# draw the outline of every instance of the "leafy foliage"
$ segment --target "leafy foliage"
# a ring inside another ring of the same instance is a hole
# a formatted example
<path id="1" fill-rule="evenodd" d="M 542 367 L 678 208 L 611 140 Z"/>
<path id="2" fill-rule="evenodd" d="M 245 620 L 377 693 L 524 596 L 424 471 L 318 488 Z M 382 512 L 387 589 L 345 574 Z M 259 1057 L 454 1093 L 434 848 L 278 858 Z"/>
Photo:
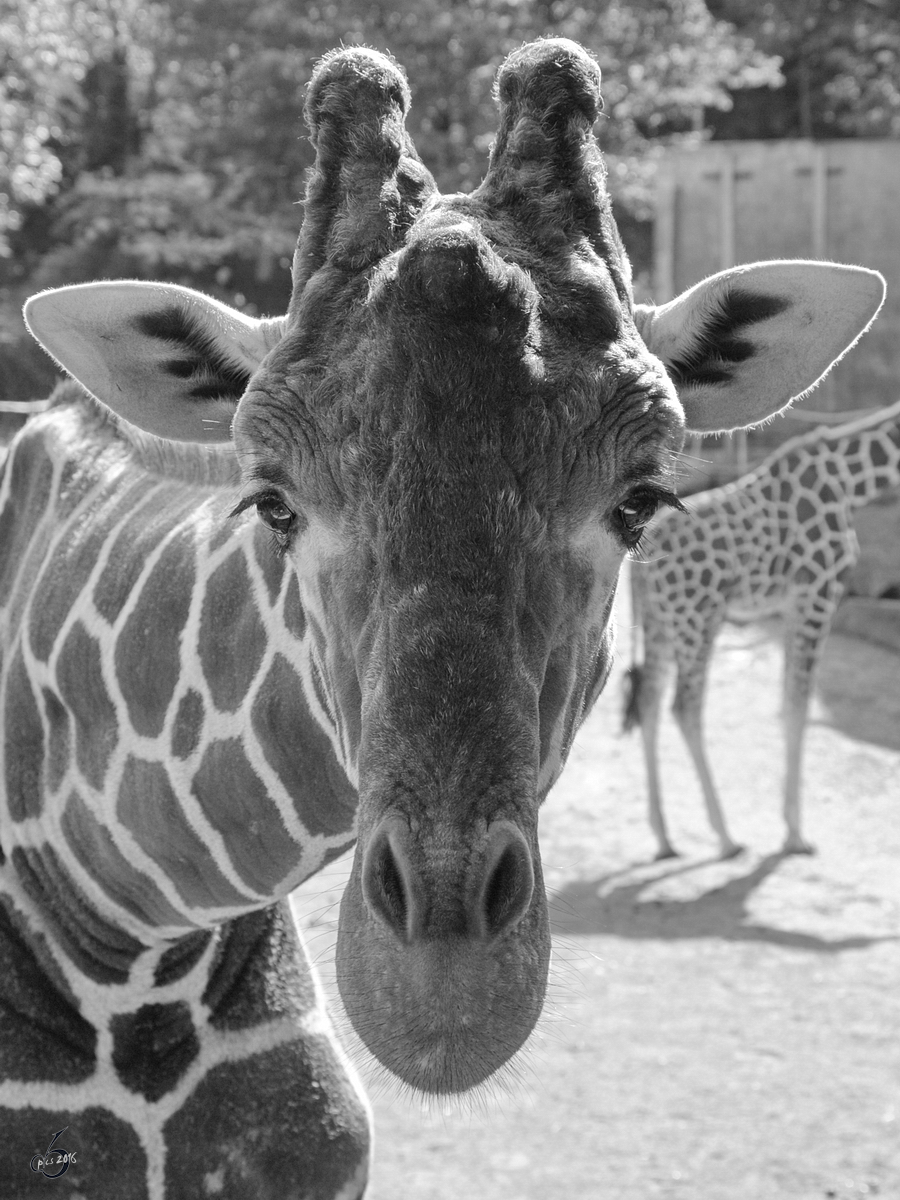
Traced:
<path id="1" fill-rule="evenodd" d="M 134 0 L 0 0 L 10 50 L 0 95 L 0 127 L 8 152 L 0 171 L 7 202 L 0 244 L 16 254 L 2 281 L 42 286 L 118 271 L 200 284 L 264 305 L 275 301 L 270 283 L 291 254 L 298 223 L 296 204 L 310 158 L 300 119 L 305 85 L 315 60 L 335 43 L 362 43 L 391 51 L 408 70 L 415 98 L 410 124 L 418 147 L 444 190 L 470 190 L 483 173 L 496 118 L 490 89 L 498 63 L 520 41 L 548 32 L 573 37 L 594 49 L 605 71 L 609 119 L 602 132 L 613 163 L 612 182 L 625 209 L 648 215 L 647 145 L 661 137 L 689 130 L 702 107 L 729 104 L 726 87 L 775 76 L 773 62 L 709 13 L 704 0 L 608 1 L 598 6 L 526 0 L 335 0 L 299 6 L 292 0 L 197 0 L 148 6 Z"/>
<path id="2" fill-rule="evenodd" d="M 804 137 L 827 138 L 851 136 L 900 137 L 900 2 L 891 0 L 710 0 L 709 7 L 717 16 L 731 22 L 765 52 L 780 55 L 785 83 L 780 94 L 758 88 L 735 95 L 734 111 L 711 120 L 717 137 Z"/>
<path id="3" fill-rule="evenodd" d="M 21 296 L 42 287 L 106 276 L 164 278 L 203 288 L 252 310 L 283 311 L 306 169 L 312 161 L 301 117 L 306 82 L 317 57 L 336 44 L 366 44 L 393 53 L 408 71 L 414 99 L 409 123 L 417 148 L 444 191 L 470 190 L 481 180 L 497 118 L 491 87 L 499 61 L 521 41 L 546 34 L 568 36 L 590 47 L 602 65 L 606 117 L 597 129 L 606 153 L 620 225 L 640 268 L 648 266 L 652 176 L 659 149 L 674 140 L 702 137 L 705 124 L 718 128 L 783 110 L 779 54 L 791 89 L 803 62 L 815 121 L 842 132 L 897 132 L 900 121 L 898 0 L 615 0 L 310 0 L 0 0 L 0 353 L 8 366 L 0 375 L 0 392 L 8 386 Z"/>

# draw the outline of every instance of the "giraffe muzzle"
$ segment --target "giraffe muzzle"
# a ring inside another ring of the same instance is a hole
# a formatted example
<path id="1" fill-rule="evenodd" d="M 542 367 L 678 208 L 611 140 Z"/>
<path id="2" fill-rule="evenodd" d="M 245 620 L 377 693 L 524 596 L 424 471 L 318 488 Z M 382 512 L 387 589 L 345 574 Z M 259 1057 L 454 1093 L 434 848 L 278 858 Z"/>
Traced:
<path id="1" fill-rule="evenodd" d="M 483 1083 L 523 1046 L 539 1018 L 545 994 L 550 950 L 549 925 L 537 844 L 511 820 L 502 817 L 473 829 L 438 822 L 421 825 L 395 810 L 381 817 L 370 834 L 361 834 L 351 875 L 342 900 L 336 958 L 338 988 L 352 1026 L 375 1058 L 413 1089 L 435 1094 L 459 1093 Z"/>

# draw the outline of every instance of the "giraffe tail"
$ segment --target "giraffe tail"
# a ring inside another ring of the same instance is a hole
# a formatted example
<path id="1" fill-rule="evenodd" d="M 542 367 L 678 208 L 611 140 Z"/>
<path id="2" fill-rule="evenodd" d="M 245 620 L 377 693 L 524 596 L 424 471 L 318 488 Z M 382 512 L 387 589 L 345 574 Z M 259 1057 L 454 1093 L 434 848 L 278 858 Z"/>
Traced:
<path id="1" fill-rule="evenodd" d="M 622 716 L 622 733 L 628 733 L 641 723 L 640 712 L 640 700 L 641 686 L 643 679 L 643 667 L 634 663 L 627 671 L 624 678 L 624 704 Z"/>
<path id="2" fill-rule="evenodd" d="M 629 576 L 631 607 L 631 634 L 632 664 L 626 672 L 623 683 L 624 705 L 622 716 L 622 733 L 628 733 L 640 724 L 640 699 L 643 676 L 643 668 L 638 662 L 642 625 L 641 587 L 636 563 L 632 560 L 629 564 Z"/>

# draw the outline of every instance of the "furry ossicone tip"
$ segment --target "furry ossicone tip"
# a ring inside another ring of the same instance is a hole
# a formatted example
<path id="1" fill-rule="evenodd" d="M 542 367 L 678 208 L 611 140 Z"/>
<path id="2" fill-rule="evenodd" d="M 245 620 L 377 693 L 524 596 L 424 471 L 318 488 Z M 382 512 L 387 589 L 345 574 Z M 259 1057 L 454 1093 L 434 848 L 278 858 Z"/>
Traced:
<path id="1" fill-rule="evenodd" d="M 320 124 L 329 118 L 349 124 L 360 117 L 369 121 L 396 104 L 402 117 L 408 112 L 411 100 L 410 92 L 403 68 L 387 55 L 366 47 L 340 48 L 327 54 L 317 64 L 309 85 L 303 116 L 314 137 Z"/>
<path id="2" fill-rule="evenodd" d="M 496 95 L 502 106 L 509 105 L 528 109 L 550 121 L 580 114 L 590 127 L 597 119 L 603 107 L 600 91 L 601 71 L 598 63 L 587 51 L 573 41 L 561 38 L 548 38 L 529 43 L 511 53 L 500 68 L 495 85 Z"/>

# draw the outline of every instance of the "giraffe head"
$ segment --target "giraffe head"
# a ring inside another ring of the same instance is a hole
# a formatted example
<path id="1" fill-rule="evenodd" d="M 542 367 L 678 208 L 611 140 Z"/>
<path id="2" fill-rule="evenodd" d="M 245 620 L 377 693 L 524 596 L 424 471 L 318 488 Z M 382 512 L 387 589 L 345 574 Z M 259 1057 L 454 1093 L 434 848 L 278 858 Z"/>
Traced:
<path id="1" fill-rule="evenodd" d="M 618 238 L 592 127 L 600 111 L 599 70 L 590 55 L 570 42 L 546 39 L 513 53 L 498 73 L 500 124 L 485 180 L 472 195 L 439 196 L 403 127 L 410 96 L 402 73 L 388 57 L 360 48 L 327 56 L 310 83 L 306 114 L 316 152 L 285 319 L 258 323 L 186 289 L 154 284 L 97 284 L 46 293 L 32 300 L 26 317 L 39 340 L 100 400 L 156 436 L 193 441 L 233 439 L 243 478 L 243 500 L 272 531 L 272 552 L 291 561 L 317 639 L 319 668 L 350 747 L 345 768 L 359 786 L 358 844 L 341 911 L 338 951 L 339 985 L 352 1022 L 375 1056 L 413 1087 L 435 1092 L 463 1091 L 487 1078 L 524 1043 L 542 1008 L 550 945 L 537 839 L 538 807 L 565 761 L 576 728 L 606 679 L 612 654 L 609 620 L 620 564 L 659 505 L 673 499 L 673 460 L 686 428 L 718 431 L 764 420 L 818 380 L 875 316 L 883 292 L 879 275 L 829 264 L 761 264 L 715 277 L 663 308 L 633 308 L 628 261 Z"/>

